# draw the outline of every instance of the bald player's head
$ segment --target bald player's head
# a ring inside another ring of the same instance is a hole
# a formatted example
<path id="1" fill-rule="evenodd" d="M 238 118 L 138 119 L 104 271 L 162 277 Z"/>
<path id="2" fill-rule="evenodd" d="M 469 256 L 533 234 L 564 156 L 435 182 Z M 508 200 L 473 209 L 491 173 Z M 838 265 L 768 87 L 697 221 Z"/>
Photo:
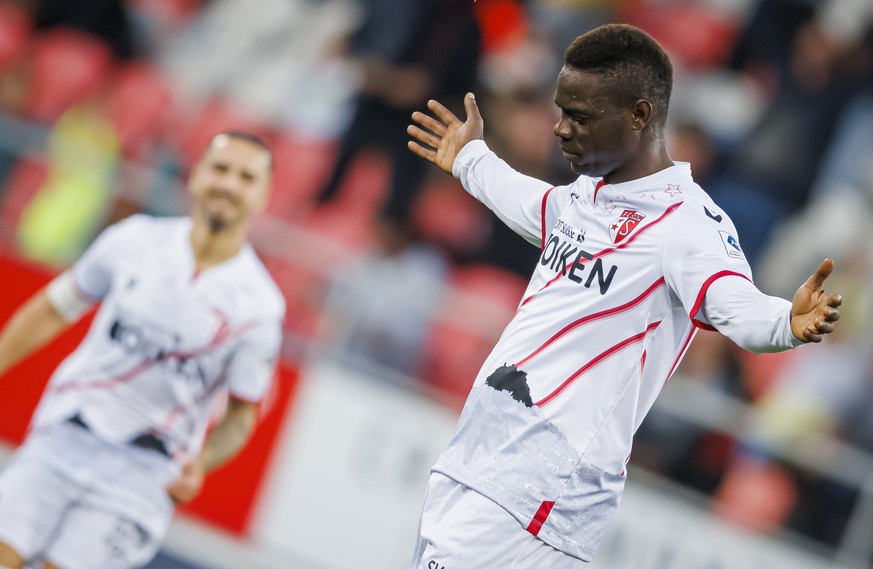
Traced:
<path id="1" fill-rule="evenodd" d="M 248 133 L 228 130 L 215 136 L 191 172 L 188 185 L 194 199 L 194 217 L 207 223 L 213 233 L 247 224 L 249 217 L 265 206 L 270 186 L 272 163 L 271 153 L 261 138 Z"/>

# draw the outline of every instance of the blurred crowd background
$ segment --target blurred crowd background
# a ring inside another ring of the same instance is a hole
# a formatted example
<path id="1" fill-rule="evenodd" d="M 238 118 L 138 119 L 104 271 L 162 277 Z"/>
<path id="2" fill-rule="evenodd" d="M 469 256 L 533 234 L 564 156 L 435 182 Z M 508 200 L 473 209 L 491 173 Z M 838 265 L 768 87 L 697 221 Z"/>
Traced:
<path id="1" fill-rule="evenodd" d="M 564 48 L 574 37 L 601 23 L 622 21 L 645 28 L 667 48 L 676 69 L 668 138 L 672 158 L 691 162 L 695 178 L 733 218 L 760 288 L 788 299 L 826 255 L 837 261 L 828 287 L 845 297 L 839 330 L 821 345 L 779 355 L 751 357 L 717 334 L 702 332 L 637 437 L 631 467 L 652 471 L 704 495 L 715 514 L 762 533 L 789 533 L 861 567 L 873 563 L 873 364 L 871 349 L 873 292 L 873 2 L 869 0 L 181 0 L 0 0 L 0 246 L 3 252 L 59 270 L 73 262 L 103 227 L 135 212 L 174 216 L 187 211 L 184 177 L 213 134 L 229 128 L 255 132 L 267 140 L 275 155 L 274 192 L 251 237 L 289 303 L 284 357 L 293 362 L 314 352 L 348 362 L 458 409 L 483 359 L 514 311 L 539 252 L 498 223 L 451 178 L 406 150 L 408 116 L 434 97 L 458 111 L 465 91 L 476 91 L 490 147 L 520 171 L 560 185 L 573 179 L 551 132 L 558 115 L 551 99 Z"/>

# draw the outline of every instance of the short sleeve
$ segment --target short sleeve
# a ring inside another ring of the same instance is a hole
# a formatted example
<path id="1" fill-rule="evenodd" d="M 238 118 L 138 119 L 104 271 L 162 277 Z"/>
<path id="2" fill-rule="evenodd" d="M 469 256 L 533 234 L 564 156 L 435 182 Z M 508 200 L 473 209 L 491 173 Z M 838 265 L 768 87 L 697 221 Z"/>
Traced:
<path id="1" fill-rule="evenodd" d="M 663 251 L 663 269 L 666 283 L 678 297 L 689 316 L 697 325 L 709 325 L 701 309 L 707 289 L 714 281 L 727 276 L 737 276 L 752 281 L 751 270 L 743 252 L 735 227 L 725 213 L 712 204 L 706 204 L 696 201 L 687 201 L 681 205 L 675 215 L 670 216 Z"/>
<path id="2" fill-rule="evenodd" d="M 101 301 L 110 291 L 113 276 L 118 260 L 124 253 L 126 242 L 137 221 L 133 218 L 128 218 L 104 230 L 94 241 L 74 265 L 71 270 L 77 291 L 88 301 Z"/>
<path id="3" fill-rule="evenodd" d="M 259 401 L 264 397 L 272 380 L 278 359 L 282 335 L 281 319 L 259 322 L 243 333 L 238 346 L 232 354 L 227 371 L 228 390 L 232 396 L 241 399 L 254 402 Z"/>

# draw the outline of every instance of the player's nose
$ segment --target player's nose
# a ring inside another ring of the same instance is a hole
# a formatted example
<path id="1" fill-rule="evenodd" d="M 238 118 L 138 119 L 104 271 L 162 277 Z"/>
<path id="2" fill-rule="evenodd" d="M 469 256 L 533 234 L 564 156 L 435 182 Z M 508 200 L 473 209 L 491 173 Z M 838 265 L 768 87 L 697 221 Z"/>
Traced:
<path id="1" fill-rule="evenodd" d="M 563 140 L 568 140 L 571 136 L 571 130 L 570 130 L 566 120 L 561 116 L 553 127 L 553 131 L 555 135 Z"/>

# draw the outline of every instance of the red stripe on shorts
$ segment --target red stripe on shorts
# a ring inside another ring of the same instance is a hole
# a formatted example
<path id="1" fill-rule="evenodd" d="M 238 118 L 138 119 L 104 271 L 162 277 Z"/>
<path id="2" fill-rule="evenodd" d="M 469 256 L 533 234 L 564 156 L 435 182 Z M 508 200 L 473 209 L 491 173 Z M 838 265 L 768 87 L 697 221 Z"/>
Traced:
<path id="1" fill-rule="evenodd" d="M 530 533 L 535 536 L 538 535 L 542 527 L 549 515 L 555 503 L 554 501 L 543 501 L 526 529 Z"/>

